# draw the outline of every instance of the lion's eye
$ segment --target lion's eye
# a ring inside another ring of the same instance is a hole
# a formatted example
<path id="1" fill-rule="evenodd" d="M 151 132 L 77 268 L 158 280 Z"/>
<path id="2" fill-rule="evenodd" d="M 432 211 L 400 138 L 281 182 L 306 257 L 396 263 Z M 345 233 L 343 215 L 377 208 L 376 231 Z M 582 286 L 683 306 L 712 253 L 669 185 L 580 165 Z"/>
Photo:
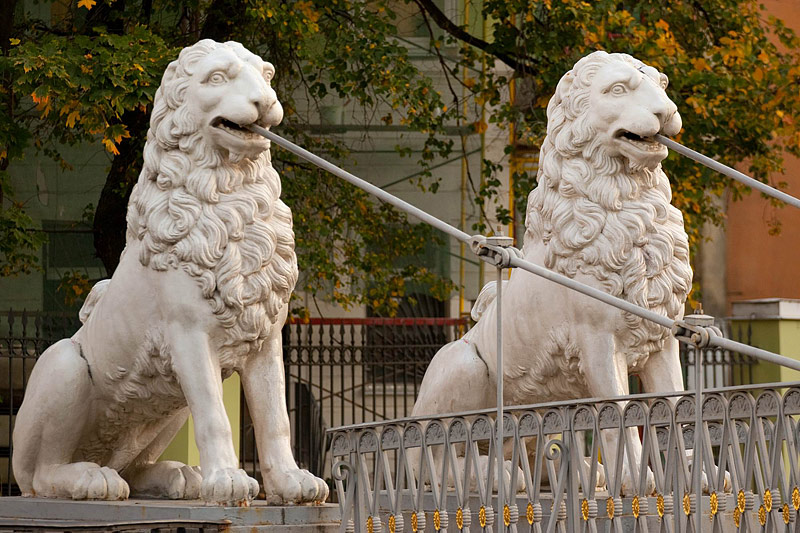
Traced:
<path id="1" fill-rule="evenodd" d="M 217 84 L 225 83 L 227 81 L 227 77 L 222 73 L 220 72 L 216 72 L 214 73 L 208 77 L 207 81 L 208 83 Z"/>
<path id="2" fill-rule="evenodd" d="M 618 96 L 626 94 L 628 91 L 627 87 L 623 84 L 621 83 L 617 83 L 610 88 L 609 92 L 613 95 Z"/>

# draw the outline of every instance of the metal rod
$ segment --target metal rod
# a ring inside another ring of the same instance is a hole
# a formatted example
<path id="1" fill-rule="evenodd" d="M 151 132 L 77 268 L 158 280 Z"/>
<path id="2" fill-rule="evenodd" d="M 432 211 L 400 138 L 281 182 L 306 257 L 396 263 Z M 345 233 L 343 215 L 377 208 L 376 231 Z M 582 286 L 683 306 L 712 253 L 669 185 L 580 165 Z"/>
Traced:
<path id="1" fill-rule="evenodd" d="M 780 365 L 796 370 L 800 370 L 800 361 L 783 356 L 758 348 L 722 337 L 712 337 L 709 342 L 711 345 L 750 356 L 760 360 Z"/>
<path id="2" fill-rule="evenodd" d="M 702 413 L 703 373 L 703 350 L 699 347 L 695 347 L 695 399 L 696 403 L 695 408 L 695 425 L 693 449 L 693 466 L 692 470 L 694 491 L 697 504 L 694 520 L 696 533 L 701 533 L 702 529 L 702 476 L 703 454 L 701 449 Z M 710 482 L 711 471 L 708 475 Z"/>
<path id="3" fill-rule="evenodd" d="M 412 215 L 463 242 L 471 242 L 471 236 L 441 220 L 317 156 L 289 141 L 259 126 L 249 125 L 248 129 L 263 136 L 302 158 L 374 195 L 380 199 Z M 630 313 L 670 329 L 676 324 L 674 320 L 629 302 L 525 260 L 511 256 L 508 266 L 517 267 Z M 713 335 L 709 341 L 711 345 L 739 352 L 761 360 L 800 370 L 800 361 L 734 341 Z M 659 141 L 673 143 L 668 139 L 659 136 Z"/>
<path id="4" fill-rule="evenodd" d="M 651 321 L 670 329 L 675 325 L 674 320 L 649 310 L 640 307 L 627 301 L 552 271 L 544 267 L 513 256 L 510 261 L 511 267 L 517 267 L 603 302 Z"/>
<path id="5" fill-rule="evenodd" d="M 764 183 L 695 151 L 657 133 L 654 138 L 658 141 L 674 151 L 744 184 L 765 194 L 780 200 L 794 207 L 800 208 L 800 200 L 788 194 L 778 190 Z"/>
<path id="6" fill-rule="evenodd" d="M 412 215 L 445 233 L 465 242 L 469 242 L 471 236 L 391 194 L 368 182 L 346 171 L 264 128 L 254 125 L 250 125 L 245 128 L 263 136 L 283 148 L 356 186 L 382 200 Z"/>
<path id="7" fill-rule="evenodd" d="M 504 524 L 504 484 L 505 480 L 504 471 L 503 434 L 504 429 L 503 412 L 503 380 L 504 376 L 503 365 L 502 317 L 502 267 L 497 267 L 497 274 L 496 307 L 497 330 L 497 352 L 496 383 L 497 393 L 496 456 L 497 460 L 498 504 L 498 511 L 497 516 L 501 518 L 498 527 L 502 531 L 506 531 Z"/>

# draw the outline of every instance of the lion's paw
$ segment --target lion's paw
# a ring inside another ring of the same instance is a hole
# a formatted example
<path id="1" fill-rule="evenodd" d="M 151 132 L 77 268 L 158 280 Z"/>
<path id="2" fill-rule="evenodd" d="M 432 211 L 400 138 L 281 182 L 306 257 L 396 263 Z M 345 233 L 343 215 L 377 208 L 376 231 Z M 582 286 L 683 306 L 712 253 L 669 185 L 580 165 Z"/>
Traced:
<path id="1" fill-rule="evenodd" d="M 178 461 L 160 461 L 155 463 L 139 465 L 135 469 L 127 470 L 124 473 L 132 494 L 139 496 L 174 499 L 200 499 L 202 479 L 199 467 L 188 466 Z"/>
<path id="2" fill-rule="evenodd" d="M 257 495 L 259 488 L 258 482 L 247 475 L 245 471 L 240 469 L 227 468 L 213 471 L 203 479 L 201 486 L 201 498 L 206 502 L 219 504 L 234 505 L 249 502 Z"/>
<path id="3" fill-rule="evenodd" d="M 272 504 L 291 503 L 322 502 L 327 500 L 329 489 L 325 481 L 311 474 L 308 470 L 300 469 L 292 469 L 284 472 L 271 472 L 264 476 L 264 488 L 268 503 Z"/>
<path id="4" fill-rule="evenodd" d="M 638 471 L 635 476 L 631 474 L 630 470 L 626 465 L 623 469 L 621 488 L 622 495 L 628 497 L 639 494 L 638 488 L 639 482 Z M 645 484 L 643 493 L 646 495 L 650 495 L 655 493 L 655 478 L 652 471 L 648 466 L 647 470 Z"/>
<path id="5" fill-rule="evenodd" d="M 520 468 L 507 459 L 504 463 L 503 473 L 504 481 L 504 489 L 506 494 L 521 492 L 525 490 L 526 484 L 524 473 Z M 480 474 L 484 481 L 488 472 L 488 467 L 494 469 L 495 465 L 494 460 L 490 462 L 488 456 L 481 455 L 478 460 L 476 469 Z M 471 475 L 471 490 L 477 490 L 477 480 L 475 477 L 475 470 Z M 496 470 L 493 474 L 493 490 L 498 491 L 498 478 L 497 480 Z M 515 487 L 511 487 L 512 472 L 515 467 L 517 472 Z M 463 471 L 463 458 L 459 458 L 461 466 L 461 471 Z"/>
<path id="6" fill-rule="evenodd" d="M 71 494 L 72 499 L 79 500 L 89 499 L 90 500 L 123 500 L 128 498 L 129 494 L 129 486 L 116 471 L 108 467 L 93 466 L 88 468 L 79 476 L 72 489 Z"/>
<path id="7" fill-rule="evenodd" d="M 185 465 L 171 471 L 167 480 L 166 489 L 166 494 L 169 499 L 199 499 L 201 495 L 201 488 L 203 479 L 200 473 L 199 467 L 194 467 Z"/>

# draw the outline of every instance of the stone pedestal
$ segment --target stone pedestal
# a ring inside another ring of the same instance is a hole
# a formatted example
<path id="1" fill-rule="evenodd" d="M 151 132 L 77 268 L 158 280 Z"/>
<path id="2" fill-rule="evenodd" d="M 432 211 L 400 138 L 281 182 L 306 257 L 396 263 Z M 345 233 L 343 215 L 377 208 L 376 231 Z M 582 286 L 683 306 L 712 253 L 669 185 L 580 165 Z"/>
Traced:
<path id="1" fill-rule="evenodd" d="M 315 506 L 269 506 L 260 501 L 254 501 L 250 507 L 223 507 L 206 505 L 199 501 L 153 500 L 134 499 L 120 502 L 56 500 L 15 497 L 0 498 L 0 532 L 13 531 L 107 531 L 172 532 L 182 529 L 187 532 L 208 533 L 223 531 L 236 533 L 253 532 L 275 533 L 306 532 L 332 533 L 338 530 L 340 514 L 338 505 L 330 504 Z"/>

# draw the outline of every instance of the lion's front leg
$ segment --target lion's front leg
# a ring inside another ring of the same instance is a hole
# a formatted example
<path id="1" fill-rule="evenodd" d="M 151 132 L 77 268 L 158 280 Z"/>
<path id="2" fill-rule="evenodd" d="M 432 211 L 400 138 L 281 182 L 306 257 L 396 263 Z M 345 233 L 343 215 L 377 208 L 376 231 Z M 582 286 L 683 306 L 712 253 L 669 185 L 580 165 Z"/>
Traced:
<path id="1" fill-rule="evenodd" d="M 619 479 L 621 493 L 625 496 L 651 494 L 655 487 L 654 474 L 649 469 L 641 476 L 642 448 L 637 428 L 631 427 L 623 430 L 611 429 L 602 430 L 601 436 L 604 446 L 604 464 L 606 481 L 611 485 Z M 624 353 L 618 353 L 614 337 L 607 335 L 594 336 L 588 331 L 580 340 L 584 373 L 591 397 L 613 397 L 629 395 L 627 362 Z M 618 456 L 619 449 L 625 451 Z M 628 446 L 623 446 L 626 439 Z"/>
<path id="2" fill-rule="evenodd" d="M 276 327 L 276 333 L 264 345 L 261 351 L 248 359 L 241 376 L 249 411 L 253 420 L 265 493 L 268 501 L 272 503 L 295 502 L 293 503 L 325 501 L 328 495 L 328 486 L 323 480 L 297 466 L 291 448 L 289 419 L 285 399 L 285 382 L 280 331 Z"/>
<path id="3" fill-rule="evenodd" d="M 202 331 L 188 330 L 181 325 L 172 324 L 170 328 L 173 367 L 178 377 L 194 421 L 196 442 L 198 447 L 203 478 L 200 497 L 205 501 L 223 504 L 236 504 L 252 500 L 258 492 L 258 483 L 241 469 L 233 446 L 232 433 L 223 402 L 221 373 L 218 360 L 212 353 L 208 336 Z"/>

